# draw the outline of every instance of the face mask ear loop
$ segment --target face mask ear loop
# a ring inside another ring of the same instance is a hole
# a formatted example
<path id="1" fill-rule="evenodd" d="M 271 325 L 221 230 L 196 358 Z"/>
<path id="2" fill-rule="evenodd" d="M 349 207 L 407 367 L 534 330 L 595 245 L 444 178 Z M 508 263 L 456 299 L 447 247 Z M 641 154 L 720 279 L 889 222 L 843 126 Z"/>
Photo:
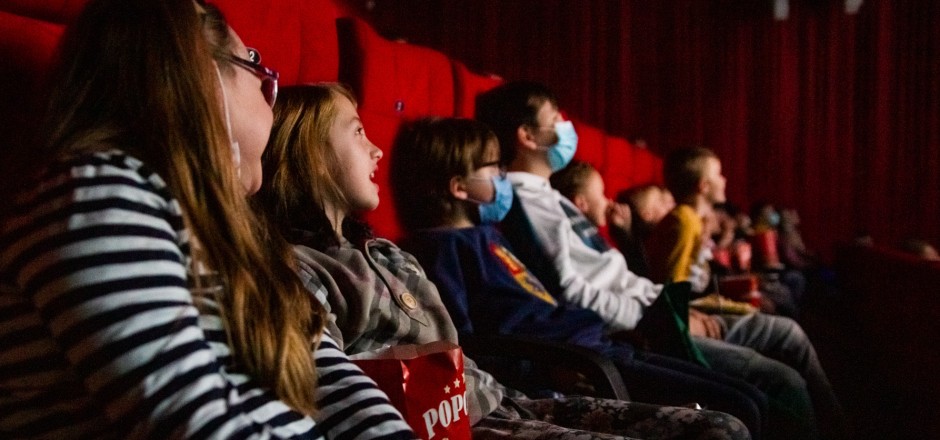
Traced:
<path id="1" fill-rule="evenodd" d="M 489 182 L 491 186 L 493 193 L 493 200 L 487 201 L 478 200 L 472 197 L 468 194 L 465 200 L 473 203 L 479 205 L 483 205 L 491 203 L 495 201 L 497 194 L 496 195 L 497 190 L 495 184 L 491 179 L 472 177 L 466 177 L 467 180 L 485 180 Z"/>
<path id="2" fill-rule="evenodd" d="M 232 155 L 237 175 L 240 176 L 240 148 L 238 142 L 234 141 L 230 119 L 230 115 L 227 98 L 227 95 L 219 67 L 216 64 L 215 68 L 220 84 L 221 94 L 222 94 L 227 134 L 230 141 Z"/>

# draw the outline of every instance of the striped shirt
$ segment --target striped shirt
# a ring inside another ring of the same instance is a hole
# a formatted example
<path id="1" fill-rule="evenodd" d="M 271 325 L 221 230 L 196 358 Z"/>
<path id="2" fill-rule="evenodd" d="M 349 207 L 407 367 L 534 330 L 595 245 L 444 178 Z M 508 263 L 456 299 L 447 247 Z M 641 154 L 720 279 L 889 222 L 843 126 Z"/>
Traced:
<path id="1" fill-rule="evenodd" d="M 51 171 L 42 183 L 16 201 L 13 213 L 0 228 L 0 438 L 413 438 L 413 434 L 383 393 L 352 363 L 327 334 L 313 353 L 319 378 L 317 398 L 321 408 L 315 420 L 295 412 L 237 368 L 212 295 L 201 295 L 187 288 L 190 236 L 183 223 L 181 208 L 163 180 L 139 161 L 118 151 L 84 156 Z"/>

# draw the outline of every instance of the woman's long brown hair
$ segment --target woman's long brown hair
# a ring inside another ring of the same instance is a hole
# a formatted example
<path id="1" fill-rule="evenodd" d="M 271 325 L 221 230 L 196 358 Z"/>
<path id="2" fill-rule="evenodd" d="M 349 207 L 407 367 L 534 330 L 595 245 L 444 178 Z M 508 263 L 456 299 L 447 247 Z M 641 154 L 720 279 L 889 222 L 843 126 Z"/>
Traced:
<path id="1" fill-rule="evenodd" d="M 262 224 L 249 208 L 244 189 L 238 180 L 225 124 L 216 65 L 223 76 L 234 73 L 226 57 L 232 50 L 228 26 L 216 8 L 186 0 L 92 0 L 64 38 L 49 111 L 47 156 L 60 159 L 83 153 L 118 148 L 138 158 L 167 181 L 172 195 L 178 199 L 192 235 L 193 267 L 204 266 L 218 272 L 227 286 L 218 298 L 224 323 L 237 365 L 297 411 L 310 415 L 315 412 L 316 373 L 311 350 L 317 345 L 324 323 L 324 309 L 302 286 L 289 262 L 293 260 L 286 243 Z"/>

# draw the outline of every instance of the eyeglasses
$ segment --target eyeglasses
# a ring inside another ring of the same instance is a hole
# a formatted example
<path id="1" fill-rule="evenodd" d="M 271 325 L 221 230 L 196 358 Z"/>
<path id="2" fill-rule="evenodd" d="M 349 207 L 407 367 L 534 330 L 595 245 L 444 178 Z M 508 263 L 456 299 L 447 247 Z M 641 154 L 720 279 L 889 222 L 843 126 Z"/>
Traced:
<path id="1" fill-rule="evenodd" d="M 507 171 L 505 167 L 501 166 L 499 161 L 490 162 L 484 163 L 476 167 L 475 170 L 478 170 L 486 167 L 493 166 L 497 166 L 500 178 L 505 178 L 507 174 Z"/>
<path id="2" fill-rule="evenodd" d="M 260 78 L 262 82 L 261 86 L 261 90 L 266 101 L 273 108 L 277 96 L 278 88 L 278 80 L 279 76 L 278 72 L 264 66 L 260 62 L 261 58 L 259 52 L 255 49 L 251 48 L 247 48 L 249 55 L 249 59 L 244 59 L 232 54 L 228 54 L 228 59 L 232 62 L 250 71 Z"/>
<path id="3" fill-rule="evenodd" d="M 545 126 L 533 125 L 529 126 L 537 130 L 554 130 L 555 128 L 554 124 L 550 126 Z"/>

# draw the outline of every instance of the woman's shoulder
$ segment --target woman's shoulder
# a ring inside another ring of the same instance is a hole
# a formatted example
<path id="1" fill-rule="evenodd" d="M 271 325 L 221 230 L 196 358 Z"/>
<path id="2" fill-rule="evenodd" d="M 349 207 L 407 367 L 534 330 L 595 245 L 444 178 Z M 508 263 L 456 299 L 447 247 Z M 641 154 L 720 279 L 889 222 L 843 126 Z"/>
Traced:
<path id="1" fill-rule="evenodd" d="M 390 240 L 383 238 L 374 238 L 365 242 L 365 246 L 372 256 L 380 255 L 389 258 L 406 258 L 411 257 L 411 254 L 407 252 Z"/>
<path id="2" fill-rule="evenodd" d="M 164 205 L 173 198 L 170 194 L 165 180 L 139 159 L 118 149 L 112 149 L 106 151 L 83 153 L 70 156 L 56 161 L 48 165 L 31 188 L 15 196 L 15 203 L 20 210 L 26 211 L 39 205 L 60 202 L 79 202 L 91 200 L 120 199 L 130 199 L 149 204 L 157 203 Z"/>
<path id="3" fill-rule="evenodd" d="M 84 247 L 105 249 L 122 248 L 127 244 L 118 238 L 130 235 L 171 241 L 182 247 L 187 241 L 181 206 L 171 195 L 164 180 L 138 159 L 118 150 L 99 152 L 78 154 L 50 164 L 28 189 L 16 195 L 8 206 L 4 207 L 0 232 L 0 260 L 12 259 L 26 263 L 33 260 L 31 252 L 49 251 L 49 246 L 65 245 L 79 241 Z"/>
<path id="4" fill-rule="evenodd" d="M 328 255 L 319 250 L 313 248 L 304 244 L 293 243 L 291 247 L 295 256 L 303 262 L 315 262 L 326 258 L 330 258 Z"/>
<path id="5" fill-rule="evenodd" d="M 370 257 L 378 263 L 390 270 L 403 270 L 407 272 L 424 276 L 424 271 L 415 256 L 401 248 L 391 241 L 383 238 L 375 238 L 368 241 L 365 246 L 367 247 Z"/>
<path id="6" fill-rule="evenodd" d="M 106 221 L 98 217 L 106 216 L 116 221 L 152 224 L 157 217 L 170 223 L 171 228 L 178 231 L 183 229 L 182 214 L 179 203 L 173 198 L 164 179 L 138 159 L 120 150 L 109 150 L 78 154 L 56 161 L 46 166 L 29 189 L 15 195 L 10 206 L 5 207 L 3 225 L 0 229 L 0 236 L 23 237 L 41 225 L 59 224 L 66 229 L 78 228 L 76 221 L 83 224 L 94 221 Z"/>
<path id="7" fill-rule="evenodd" d="M 161 190 L 167 187 L 165 180 L 140 159 L 120 149 L 113 148 L 106 150 L 79 154 L 67 157 L 54 163 L 49 169 L 52 174 L 67 172 L 77 179 L 91 179 L 98 178 L 105 179 L 109 177 L 122 177 L 128 180 L 149 185 L 156 189 Z"/>

